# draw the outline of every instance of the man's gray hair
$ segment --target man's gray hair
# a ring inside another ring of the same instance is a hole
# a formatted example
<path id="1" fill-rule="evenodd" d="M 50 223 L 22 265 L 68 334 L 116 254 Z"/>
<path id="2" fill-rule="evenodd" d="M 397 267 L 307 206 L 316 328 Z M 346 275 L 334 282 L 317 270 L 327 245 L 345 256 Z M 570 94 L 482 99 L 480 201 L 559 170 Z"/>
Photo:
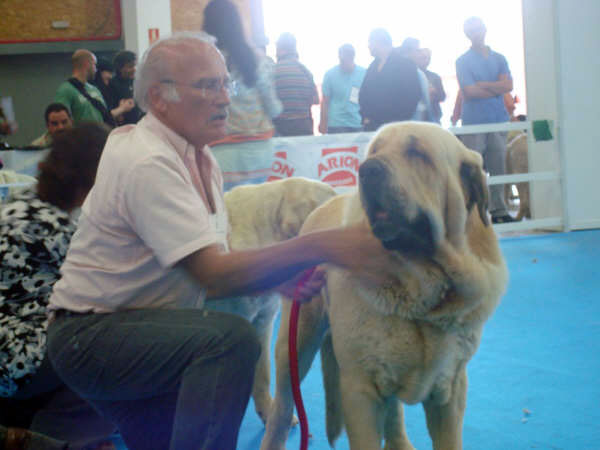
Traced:
<path id="1" fill-rule="evenodd" d="M 175 47 L 186 41 L 195 40 L 215 46 L 216 39 L 212 36 L 203 32 L 178 32 L 157 41 L 150 46 L 144 53 L 137 67 L 134 83 L 134 98 L 139 108 L 145 111 L 149 110 L 149 103 L 148 94 L 151 87 L 165 79 L 169 79 L 172 75 L 170 72 L 170 61 L 166 58 L 162 52 L 155 52 L 156 47 Z M 163 99 L 169 102 L 178 102 L 180 98 L 175 85 L 171 84 L 164 84 L 161 93 Z"/>

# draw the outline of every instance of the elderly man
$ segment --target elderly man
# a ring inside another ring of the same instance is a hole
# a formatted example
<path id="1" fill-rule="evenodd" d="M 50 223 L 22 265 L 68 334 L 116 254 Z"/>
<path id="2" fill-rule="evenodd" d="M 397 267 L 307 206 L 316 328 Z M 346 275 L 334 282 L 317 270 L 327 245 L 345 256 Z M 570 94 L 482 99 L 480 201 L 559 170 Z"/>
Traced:
<path id="1" fill-rule="evenodd" d="M 350 44 L 344 44 L 338 49 L 339 65 L 329 70 L 325 75 L 322 87 L 321 116 L 319 130 L 322 134 L 326 134 L 358 132 L 362 130 L 362 123 L 358 101 L 358 96 L 366 71 L 363 67 L 357 66 L 354 61 L 355 53 L 354 47 Z"/>
<path id="2" fill-rule="evenodd" d="M 71 115 L 67 107 L 61 103 L 51 103 L 46 109 L 44 115 L 47 129 L 46 132 L 32 142 L 31 145 L 45 148 L 52 146 L 52 140 L 56 134 L 61 132 L 73 126 Z"/>
<path id="3" fill-rule="evenodd" d="M 79 49 L 72 54 L 72 77 L 62 83 L 57 90 L 54 101 L 67 106 L 75 124 L 85 121 L 103 122 L 110 126 L 115 126 L 115 119 L 131 109 L 135 106 L 132 99 L 122 100 L 119 106 L 109 111 L 101 92 L 93 85 L 89 81 L 93 80 L 96 73 L 97 57 L 87 49 Z"/>
<path id="4" fill-rule="evenodd" d="M 118 128 L 110 135 L 101 160 L 94 185 L 83 205 L 78 228 L 50 301 L 53 311 L 48 333 L 50 358 L 61 378 L 117 425 L 129 449 L 235 449 L 238 431 L 250 395 L 255 364 L 259 355 L 259 342 L 251 325 L 239 317 L 200 309 L 206 296 L 217 298 L 260 291 L 279 285 L 306 268 L 327 261 L 354 269 L 375 260 L 374 255 L 382 247 L 364 225 L 309 234 L 267 248 L 230 253 L 226 252 L 228 227 L 222 189 L 222 175 L 206 144 L 224 138 L 230 83 L 225 61 L 208 36 L 185 33 L 159 41 L 149 48 L 140 63 L 135 82 L 135 99 L 147 114 L 138 124 Z M 308 298 L 322 286 L 323 276 L 318 273 L 304 286 L 303 295 Z"/>
<path id="5" fill-rule="evenodd" d="M 509 116 L 505 107 L 503 98 L 505 93 L 510 92 L 514 86 L 507 62 L 504 56 L 492 50 L 485 43 L 486 28 L 482 20 L 477 17 L 471 17 L 464 22 L 464 33 L 471 42 L 472 47 L 456 60 L 456 72 L 463 100 L 461 119 L 463 125 L 482 124 L 504 122 L 508 122 Z M 506 132 L 490 132 L 464 135 L 460 137 L 464 144 L 469 148 L 478 152 L 483 156 L 485 169 L 492 175 L 504 175 L 505 171 L 506 147 Z M 512 216 L 508 214 L 503 196 L 504 189 L 503 185 L 494 185 L 489 187 L 490 195 L 490 201 L 489 210 L 492 216 L 493 223 L 514 222 Z"/>

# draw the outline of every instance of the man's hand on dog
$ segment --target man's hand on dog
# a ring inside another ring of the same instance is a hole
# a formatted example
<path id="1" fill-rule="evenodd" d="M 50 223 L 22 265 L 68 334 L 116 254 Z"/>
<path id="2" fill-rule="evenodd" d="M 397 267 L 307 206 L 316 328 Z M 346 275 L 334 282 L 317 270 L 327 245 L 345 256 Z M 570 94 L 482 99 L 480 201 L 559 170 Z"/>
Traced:
<path id="1" fill-rule="evenodd" d="M 281 285 L 276 290 L 289 299 L 299 301 L 304 303 L 309 301 L 320 292 L 326 281 L 326 272 L 322 267 L 317 267 L 309 278 L 298 287 L 298 283 L 305 278 L 307 271 L 302 272 L 287 282 Z"/>
<path id="2" fill-rule="evenodd" d="M 370 280 L 371 282 L 379 284 L 390 280 L 393 275 L 390 271 L 391 266 L 385 256 L 389 251 L 385 249 L 380 240 L 374 236 L 370 227 L 367 222 L 363 222 L 350 225 L 340 230 L 338 239 L 332 244 L 330 262 L 357 275 Z"/>

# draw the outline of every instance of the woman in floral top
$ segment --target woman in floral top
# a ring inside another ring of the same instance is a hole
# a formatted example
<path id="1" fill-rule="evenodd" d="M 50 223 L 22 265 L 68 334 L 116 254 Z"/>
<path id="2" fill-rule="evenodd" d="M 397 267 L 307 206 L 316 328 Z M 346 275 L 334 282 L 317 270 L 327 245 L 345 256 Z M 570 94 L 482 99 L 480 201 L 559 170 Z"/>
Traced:
<path id="1" fill-rule="evenodd" d="M 108 132 L 101 124 L 87 123 L 63 132 L 54 140 L 52 150 L 39 166 L 40 171 L 38 184 L 12 196 L 9 202 L 0 206 L 0 259 L 2 266 L 0 273 L 0 370 L 1 424 L 12 426 L 24 426 L 56 438 L 72 441 L 75 447 L 103 438 L 111 433 L 114 427 L 99 417 L 87 404 L 82 402 L 80 414 L 74 423 L 72 411 L 69 420 L 60 418 L 60 405 L 80 401 L 64 385 L 54 372 L 46 357 L 46 331 L 48 323 L 46 308 L 53 285 L 60 277 L 59 270 L 76 227 L 72 214 L 81 204 L 93 184 L 98 163 Z M 44 398 L 36 404 L 52 410 L 52 415 L 32 410 L 32 423 L 15 423 L 14 415 L 23 415 L 23 409 L 35 402 L 35 398 Z"/>

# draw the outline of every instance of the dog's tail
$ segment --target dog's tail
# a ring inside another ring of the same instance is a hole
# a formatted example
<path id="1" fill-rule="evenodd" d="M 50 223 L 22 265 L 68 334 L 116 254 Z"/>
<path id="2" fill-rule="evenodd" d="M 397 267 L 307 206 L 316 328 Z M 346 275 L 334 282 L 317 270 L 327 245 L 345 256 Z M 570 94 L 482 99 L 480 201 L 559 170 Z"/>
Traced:
<path id="1" fill-rule="evenodd" d="M 327 435 L 330 446 L 333 447 L 336 440 L 342 432 L 343 424 L 343 417 L 341 401 L 339 367 L 334 353 L 331 334 L 327 332 L 322 344 L 320 353 L 322 366 L 323 382 L 325 391 L 326 409 L 326 423 Z"/>

